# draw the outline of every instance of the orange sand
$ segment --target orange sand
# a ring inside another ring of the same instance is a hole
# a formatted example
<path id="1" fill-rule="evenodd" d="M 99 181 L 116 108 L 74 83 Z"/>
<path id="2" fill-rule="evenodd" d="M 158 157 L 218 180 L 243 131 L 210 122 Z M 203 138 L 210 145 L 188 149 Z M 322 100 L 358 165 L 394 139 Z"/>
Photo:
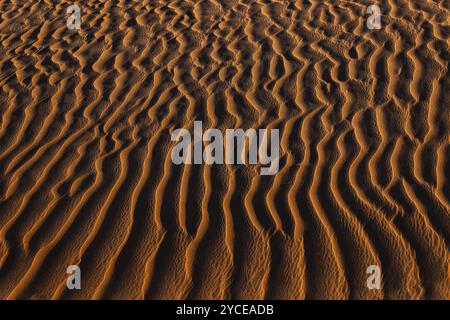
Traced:
<path id="1" fill-rule="evenodd" d="M 450 150 L 449 3 L 445 0 L 378 0 L 382 13 L 382 30 L 367 30 L 365 8 L 377 1 L 361 0 L 138 0 L 78 0 L 82 13 L 82 30 L 68 30 L 66 9 L 73 1 L 41 0 L 0 0 L 0 298 L 5 299 L 185 299 L 375 299 L 450 299 L 450 193 Z M 195 119 L 215 128 L 279 128 L 281 136 L 280 172 L 274 176 L 261 176 L 256 165 L 194 165 L 178 166 L 172 165 L 170 133 L 176 128 L 191 128 Z M 368 290 L 366 268 L 374 264 L 383 268 L 383 290 Z M 66 289 L 66 267 L 73 264 L 81 266 L 82 290 Z"/>

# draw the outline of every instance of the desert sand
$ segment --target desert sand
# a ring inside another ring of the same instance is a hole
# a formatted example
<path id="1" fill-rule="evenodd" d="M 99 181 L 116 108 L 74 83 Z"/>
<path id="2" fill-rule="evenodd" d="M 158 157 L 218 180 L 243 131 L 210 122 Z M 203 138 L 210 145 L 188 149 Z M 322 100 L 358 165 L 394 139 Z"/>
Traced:
<path id="1" fill-rule="evenodd" d="M 450 299 L 450 149 L 449 2 L 445 0 L 335 0 L 97 0 L 75 1 L 43 0 L 0 0 L 0 299 Z M 262 176 L 255 165 L 174 165 L 171 160 L 171 133 L 176 128 L 191 128 L 196 119 L 213 128 L 276 128 L 280 130 L 280 169 L 275 176 Z M 366 8 L 374 3 L 381 7 L 382 29 L 368 30 Z M 71 30 L 66 26 L 68 5 L 79 4 L 82 15 L 81 30 Z M 68 290 L 66 268 L 78 264 L 82 275 L 82 290 Z M 366 284 L 370 264 L 380 266 L 383 277 L 381 290 L 369 290 Z"/>

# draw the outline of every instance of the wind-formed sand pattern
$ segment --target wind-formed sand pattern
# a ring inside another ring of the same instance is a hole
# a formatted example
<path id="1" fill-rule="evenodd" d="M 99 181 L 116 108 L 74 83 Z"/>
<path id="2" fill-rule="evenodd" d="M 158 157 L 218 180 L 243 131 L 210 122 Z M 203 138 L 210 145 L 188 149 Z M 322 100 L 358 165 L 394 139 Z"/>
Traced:
<path id="1" fill-rule="evenodd" d="M 450 179 L 450 82 L 449 69 L 450 51 L 449 2 L 445 0 L 341 0 L 152 0 L 96 0 L 76 1 L 44 0 L 0 0 L 0 299 L 316 299 L 450 299 Z M 191 128 L 195 120 L 214 128 L 276 128 L 280 130 L 280 171 L 274 176 L 261 176 L 257 165 L 173 165 L 170 155 L 174 143 L 169 137 L 175 128 Z M 82 30 L 68 30 L 66 8 L 76 2 L 82 10 Z M 67 266 L 79 264 L 82 274 L 82 290 L 67 290 Z M 382 290 L 367 289 L 367 266 L 380 265 L 383 276 Z M 377 3 L 382 10 L 382 29 L 368 30 L 366 8 Z"/>

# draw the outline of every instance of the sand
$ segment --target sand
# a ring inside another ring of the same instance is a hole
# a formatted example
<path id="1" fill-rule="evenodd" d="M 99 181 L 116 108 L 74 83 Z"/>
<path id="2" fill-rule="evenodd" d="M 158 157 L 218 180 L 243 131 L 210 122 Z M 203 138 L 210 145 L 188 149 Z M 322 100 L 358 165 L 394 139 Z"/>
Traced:
<path id="1" fill-rule="evenodd" d="M 82 12 L 81 30 L 68 30 L 66 9 L 73 1 L 41 0 L 0 0 L 0 299 L 450 299 L 450 158 L 449 1 L 396 0 L 378 1 L 382 14 L 382 29 L 368 30 L 366 8 L 377 1 L 359 0 L 173 0 L 94 0 L 78 1 Z M 261 176 L 256 165 L 173 165 L 170 155 L 174 143 L 169 137 L 175 128 L 190 128 L 197 119 L 210 128 L 276 128 L 280 130 L 280 171 L 274 176 Z M 66 268 L 78 264 L 82 273 L 81 290 L 68 290 Z M 366 284 L 370 265 L 380 266 L 383 277 L 381 290 L 369 290 Z"/>

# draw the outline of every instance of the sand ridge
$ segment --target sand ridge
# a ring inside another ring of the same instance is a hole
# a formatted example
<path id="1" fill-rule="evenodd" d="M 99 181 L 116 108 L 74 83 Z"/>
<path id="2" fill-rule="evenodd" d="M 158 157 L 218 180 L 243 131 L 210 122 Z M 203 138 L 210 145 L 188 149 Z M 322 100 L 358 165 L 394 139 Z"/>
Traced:
<path id="1" fill-rule="evenodd" d="M 81 30 L 68 30 L 66 9 L 73 1 L 42 0 L 38 1 L 0 0 L 0 299 L 316 299 L 450 299 L 450 195 L 450 148 L 449 5 L 447 0 L 421 1 L 391 0 L 379 2 L 382 12 L 382 30 L 368 30 L 366 8 L 374 2 L 366 0 L 134 0 L 130 1 L 92 0 L 78 2 L 82 12 Z M 261 176 L 256 166 L 218 165 L 174 165 L 171 160 L 171 132 L 177 128 L 191 129 L 197 119 L 210 128 L 280 129 L 280 170 L 275 176 Z M 366 268 L 375 264 L 383 268 L 383 290 L 368 290 Z M 66 267 L 75 263 L 82 269 L 82 290 L 66 289 Z"/>

